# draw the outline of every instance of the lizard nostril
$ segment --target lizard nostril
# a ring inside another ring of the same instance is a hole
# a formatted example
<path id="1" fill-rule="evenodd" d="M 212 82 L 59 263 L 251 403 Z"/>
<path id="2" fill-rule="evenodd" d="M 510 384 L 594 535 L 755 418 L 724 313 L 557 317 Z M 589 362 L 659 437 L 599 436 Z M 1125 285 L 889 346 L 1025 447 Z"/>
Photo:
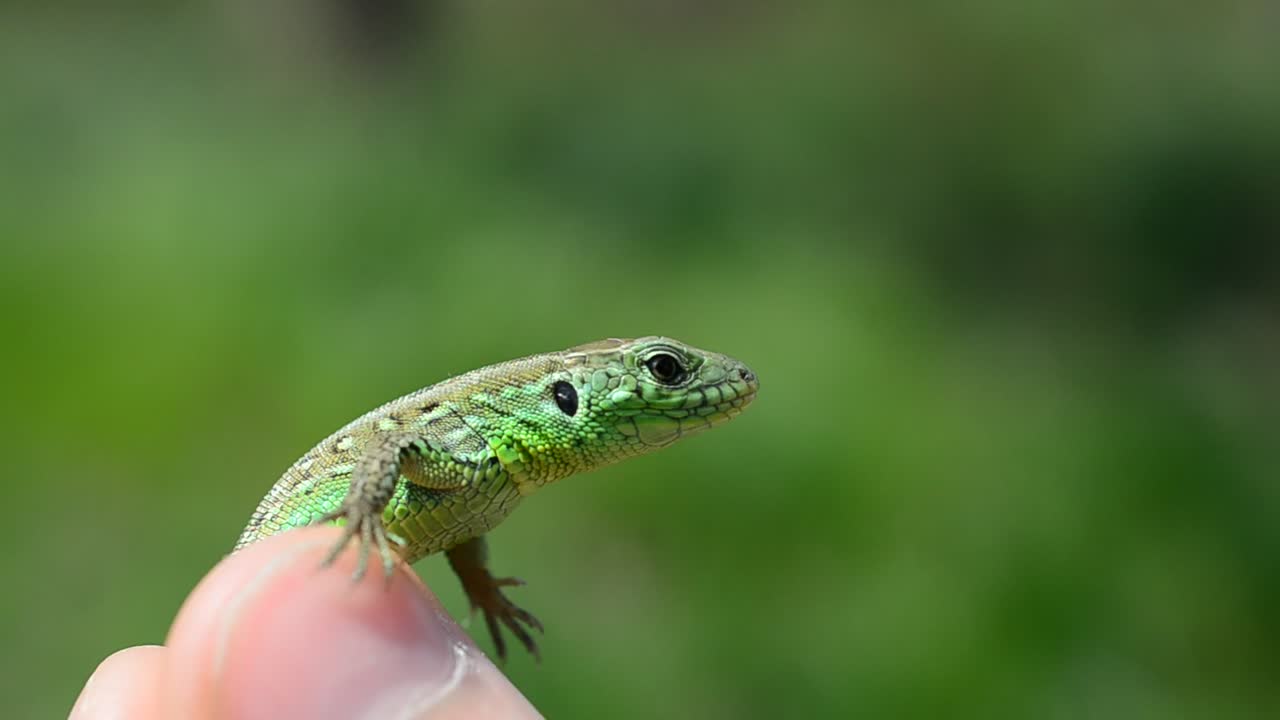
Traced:
<path id="1" fill-rule="evenodd" d="M 744 367 L 740 369 L 740 375 L 743 381 L 747 382 L 751 382 L 755 380 L 755 376 L 753 372 Z"/>

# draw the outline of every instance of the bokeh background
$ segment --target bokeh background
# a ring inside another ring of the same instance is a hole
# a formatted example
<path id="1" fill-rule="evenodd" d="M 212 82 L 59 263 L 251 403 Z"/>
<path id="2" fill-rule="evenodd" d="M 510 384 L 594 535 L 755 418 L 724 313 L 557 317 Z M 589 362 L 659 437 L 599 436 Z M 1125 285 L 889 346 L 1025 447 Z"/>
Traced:
<path id="1" fill-rule="evenodd" d="M 516 595 L 547 624 L 541 666 L 518 653 L 506 671 L 550 717 L 1275 718 L 1280 710 L 1280 11 L 1268 0 L 1205 3 L 573 1 L 339 0 L 193 3 L 67 1 L 0 8 L 0 276 L 5 517 L 0 565 L 0 691 L 7 718 L 62 717 L 98 660 L 125 645 L 160 641 L 187 591 L 229 549 L 262 493 L 301 452 L 349 419 L 389 398 L 478 365 L 607 336 L 664 333 L 746 359 L 763 379 L 758 403 L 731 426 L 658 454 L 548 488 L 494 533 L 494 567 L 532 580 Z M 444 562 L 429 558 L 419 569 L 457 615 L 466 605 Z"/>

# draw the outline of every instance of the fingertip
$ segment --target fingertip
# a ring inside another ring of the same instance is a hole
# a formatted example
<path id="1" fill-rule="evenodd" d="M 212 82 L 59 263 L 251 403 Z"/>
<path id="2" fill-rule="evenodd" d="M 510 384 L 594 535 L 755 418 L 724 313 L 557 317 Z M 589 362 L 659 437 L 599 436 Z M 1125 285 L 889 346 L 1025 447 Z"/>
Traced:
<path id="1" fill-rule="evenodd" d="M 234 630 L 235 618 L 246 598 L 261 592 L 279 570 L 309 548 L 320 544 L 320 539 L 303 532 L 289 532 L 270 538 L 226 557 L 205 576 L 185 601 L 170 629 L 166 644 L 173 654 L 166 675 L 162 699 L 167 707 L 185 712 L 192 718 L 214 717 L 212 709 L 226 637 Z"/>
<path id="2" fill-rule="evenodd" d="M 107 658 L 91 674 L 70 713 L 70 720 L 119 720 L 156 717 L 159 683 L 168 654 L 166 648 L 159 646 L 137 646 L 118 651 Z"/>
<path id="3" fill-rule="evenodd" d="M 473 647 L 457 649 L 460 655 L 453 682 L 443 691 L 422 695 L 365 715 L 370 718 L 394 717 L 439 720 L 484 720 L 488 719 L 517 720 L 543 717 L 498 668 L 477 649 Z"/>
<path id="4" fill-rule="evenodd" d="M 388 583 L 372 571 L 362 582 L 352 583 L 355 552 L 345 552 L 328 568 L 320 565 L 340 534 L 334 527 L 319 527 L 292 532 L 264 540 L 226 559 L 203 581 L 181 611 L 170 635 L 170 683 L 173 707 L 202 709 L 203 717 L 236 718 L 279 717 L 358 717 L 370 703 L 437 692 L 454 682 L 460 658 L 471 652 L 469 642 L 411 570 L 399 562 Z"/>

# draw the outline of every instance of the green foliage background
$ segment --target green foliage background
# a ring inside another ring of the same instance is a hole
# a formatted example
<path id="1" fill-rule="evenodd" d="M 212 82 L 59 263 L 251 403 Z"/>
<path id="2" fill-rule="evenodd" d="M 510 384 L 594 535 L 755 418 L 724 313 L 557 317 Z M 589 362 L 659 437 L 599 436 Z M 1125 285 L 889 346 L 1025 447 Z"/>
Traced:
<path id="1" fill-rule="evenodd" d="M 1032 3 L 988 0 L 971 3 L 441 3 L 420 6 L 415 26 L 314 19 L 315 2 L 267 12 L 252 4 L 7 7 L 0 11 L 0 317 L 6 515 L 0 601 L 0 691 L 9 717 L 61 717 L 97 661 L 125 645 L 160 641 L 187 591 L 229 548 L 261 494 L 296 456 L 351 417 L 391 397 L 482 364 L 607 336 L 664 333 L 747 360 L 763 379 L 757 405 L 727 428 L 665 452 L 548 488 L 494 533 L 494 565 L 532 580 L 518 598 L 548 625 L 542 666 L 517 656 L 507 672 L 550 717 L 956 717 L 1265 718 L 1280 714 L 1280 303 L 1280 75 L 1270 3 Z M 466 606 L 444 563 L 428 559 L 420 572 L 457 614 Z"/>

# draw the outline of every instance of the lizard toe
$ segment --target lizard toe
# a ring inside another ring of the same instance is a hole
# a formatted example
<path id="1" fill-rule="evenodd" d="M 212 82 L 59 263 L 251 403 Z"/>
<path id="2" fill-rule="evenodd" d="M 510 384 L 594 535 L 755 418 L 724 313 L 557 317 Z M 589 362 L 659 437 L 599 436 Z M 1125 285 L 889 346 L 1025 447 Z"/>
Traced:
<path id="1" fill-rule="evenodd" d="M 357 507 L 344 506 L 321 517 L 319 523 L 343 521 L 343 532 L 321 564 L 325 567 L 332 565 L 354 538 L 357 544 L 358 560 L 352 575 L 352 582 L 359 582 L 367 571 L 371 550 L 376 544 L 385 577 L 389 580 L 394 574 L 395 553 L 390 549 L 390 542 L 404 543 L 399 538 L 389 535 L 378 517 L 363 512 Z"/>

